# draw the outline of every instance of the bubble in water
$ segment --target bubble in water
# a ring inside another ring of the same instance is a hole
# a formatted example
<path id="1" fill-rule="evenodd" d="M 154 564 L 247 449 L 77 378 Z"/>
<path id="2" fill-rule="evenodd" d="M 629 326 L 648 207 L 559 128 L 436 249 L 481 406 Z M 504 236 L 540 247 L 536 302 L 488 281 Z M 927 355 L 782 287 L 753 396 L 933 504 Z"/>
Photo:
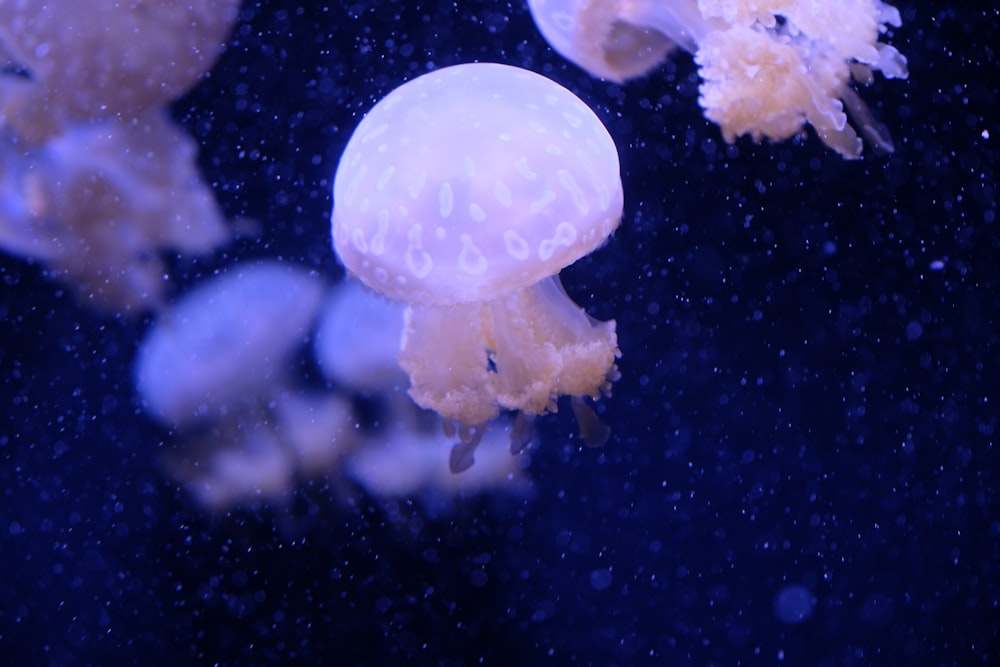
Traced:
<path id="1" fill-rule="evenodd" d="M 790 585 L 783 588 L 777 595 L 774 602 L 774 611 L 777 618 L 784 623 L 797 624 L 806 620 L 812 615 L 816 602 L 815 597 L 810 590 L 803 586 L 797 585 Z"/>
<path id="2" fill-rule="evenodd" d="M 612 583 L 612 579 L 613 579 L 611 570 L 607 568 L 602 568 L 591 571 L 590 576 L 590 583 L 593 589 L 599 591 L 607 589 Z"/>

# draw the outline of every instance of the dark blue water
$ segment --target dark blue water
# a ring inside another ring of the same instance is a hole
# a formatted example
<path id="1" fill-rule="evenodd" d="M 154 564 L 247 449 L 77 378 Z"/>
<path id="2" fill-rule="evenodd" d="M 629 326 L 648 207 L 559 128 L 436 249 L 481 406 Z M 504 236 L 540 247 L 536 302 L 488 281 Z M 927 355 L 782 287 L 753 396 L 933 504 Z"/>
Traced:
<path id="1" fill-rule="evenodd" d="M 1000 455 L 997 450 L 1000 394 L 1000 235 L 997 224 L 997 11 L 900 4 L 904 22 L 890 40 L 910 60 L 908 81 L 877 81 L 861 93 L 895 139 L 896 153 L 846 162 L 813 137 L 760 147 L 743 138 L 731 147 L 699 112 L 694 64 L 682 55 L 644 79 L 622 86 L 596 81 L 546 48 L 522 4 L 369 2 L 308 6 L 279 2 L 245 6 L 226 54 L 208 79 L 171 109 L 201 144 L 200 166 L 229 217 L 248 216 L 264 223 L 259 238 L 243 239 L 215 257 L 173 265 L 178 293 L 221 268 L 254 258 L 283 257 L 335 279 L 342 274 L 328 240 L 332 177 L 341 151 L 362 114 L 397 85 L 429 69 L 476 60 L 504 62 L 538 71 L 570 88 L 598 113 L 619 145 L 626 201 L 624 221 L 610 244 L 562 273 L 572 297 L 597 318 L 618 320 L 622 377 L 599 411 L 614 433 L 602 450 L 583 447 L 568 409 L 540 421 L 531 463 L 532 498 L 479 497 L 443 514 L 418 503 L 386 503 L 356 492 L 347 503 L 339 480 L 305 481 L 280 505 L 209 514 L 165 476 L 159 461 L 173 438 L 140 411 L 129 373 L 137 342 L 149 324 L 88 310 L 38 265 L 3 255 L 0 465 L 0 662 L 13 665 L 368 664 L 981 665 L 1000 663 Z"/>

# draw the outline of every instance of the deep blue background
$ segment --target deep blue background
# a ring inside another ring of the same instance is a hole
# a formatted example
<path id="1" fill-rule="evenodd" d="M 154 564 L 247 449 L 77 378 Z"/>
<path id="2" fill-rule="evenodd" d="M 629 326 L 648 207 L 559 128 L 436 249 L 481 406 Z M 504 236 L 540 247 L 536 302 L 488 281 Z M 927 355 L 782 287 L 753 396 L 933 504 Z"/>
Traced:
<path id="1" fill-rule="evenodd" d="M 229 216 L 249 216 L 264 223 L 260 239 L 241 240 L 209 261 L 176 263 L 176 292 L 234 261 L 280 256 L 336 278 L 342 274 L 329 244 L 330 188 L 338 156 L 362 114 L 397 85 L 429 69 L 475 60 L 499 61 L 536 70 L 568 86 L 599 113 L 619 145 L 626 195 L 625 219 L 612 243 L 562 274 L 569 293 L 596 317 L 618 319 L 623 377 L 601 410 L 615 433 L 603 451 L 580 447 L 568 409 L 542 421 L 530 471 L 536 491 L 532 500 L 479 499 L 442 518 L 417 505 L 390 506 L 363 498 L 346 507 L 332 483 L 305 483 L 286 506 L 208 516 L 162 475 L 156 458 L 173 441 L 139 412 L 128 372 L 135 346 L 148 324 L 87 311 L 37 266 L 3 255 L 0 468 L 0 662 L 19 665 L 402 664 L 937 665 L 1000 665 L 1000 513 L 997 446 L 1000 396 L 1000 241 L 996 218 L 998 16 L 995 10 L 941 8 L 935 3 L 899 4 L 905 23 L 890 38 L 911 63 L 909 81 L 879 81 L 862 93 L 897 142 L 894 155 L 846 163 L 814 137 L 773 145 L 727 144 L 699 112 L 694 65 L 683 54 L 646 78 L 621 87 L 594 80 L 547 49 L 523 6 L 484 2 L 363 2 L 305 9 L 281 2 L 246 6 L 224 58 L 209 79 L 174 107 L 175 116 L 202 142 L 201 164 Z M 778 619 L 773 602 L 787 585 L 805 586 L 816 599 L 811 617 L 797 625 Z"/>

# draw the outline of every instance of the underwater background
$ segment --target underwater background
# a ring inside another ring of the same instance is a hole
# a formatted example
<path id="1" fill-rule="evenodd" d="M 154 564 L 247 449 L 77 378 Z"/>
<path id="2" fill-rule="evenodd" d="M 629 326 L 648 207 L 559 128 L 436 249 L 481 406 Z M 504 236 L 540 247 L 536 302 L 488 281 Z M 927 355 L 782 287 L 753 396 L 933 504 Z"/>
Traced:
<path id="1" fill-rule="evenodd" d="M 173 116 L 198 142 L 200 171 L 229 219 L 256 219 L 260 227 L 207 258 L 170 258 L 172 298 L 235 264 L 276 258 L 308 268 L 331 283 L 344 276 L 330 243 L 331 186 L 339 155 L 363 114 L 398 85 L 426 71 L 464 62 L 498 61 L 539 72 L 569 88 L 597 113 L 618 145 L 625 196 L 623 223 L 607 245 L 561 273 L 567 292 L 595 318 L 618 320 L 621 378 L 597 409 L 613 433 L 603 449 L 583 446 L 569 408 L 538 420 L 526 469 L 530 492 L 470 494 L 445 501 L 377 498 L 334 473 L 295 484 L 280 500 L 209 512 L 163 471 L 175 435 L 145 414 L 133 385 L 132 362 L 153 317 L 127 317 L 89 308 L 38 263 L 2 255 L 0 371 L 0 661 L 13 665 L 340 664 L 990 665 L 1000 661 L 1000 511 L 997 440 L 1000 417 L 1000 238 L 996 218 L 1000 14 L 993 8 L 898 2 L 903 21 L 889 40 L 909 60 L 908 80 L 877 79 L 860 93 L 895 140 L 895 153 L 847 162 L 810 134 L 780 144 L 726 143 L 698 107 L 698 76 L 691 58 L 680 53 L 648 76 L 620 85 L 594 79 L 547 48 L 523 3 L 443 2 L 245 3 L 223 56 L 202 83 L 170 107 Z M 324 384 L 305 350 L 295 362 L 303 383 Z M 379 421 L 379 405 L 364 404 L 368 420 Z"/>

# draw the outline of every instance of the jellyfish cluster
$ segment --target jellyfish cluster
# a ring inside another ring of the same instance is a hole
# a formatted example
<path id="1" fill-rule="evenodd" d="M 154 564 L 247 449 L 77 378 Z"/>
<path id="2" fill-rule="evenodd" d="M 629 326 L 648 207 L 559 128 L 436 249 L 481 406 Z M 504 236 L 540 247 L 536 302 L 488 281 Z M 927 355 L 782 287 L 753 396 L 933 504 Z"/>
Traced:
<path id="1" fill-rule="evenodd" d="M 603 446 L 613 430 L 598 417 L 595 402 L 610 395 L 621 357 L 615 321 L 598 321 L 574 303 L 560 284 L 560 271 L 610 242 L 625 208 L 617 146 L 597 115 L 578 96 L 542 75 L 501 63 L 465 63 L 415 76 L 372 106 L 352 131 L 332 177 L 332 246 L 349 277 L 342 282 L 278 259 L 240 263 L 169 299 L 166 256 L 211 254 L 234 236 L 196 164 L 197 146 L 166 109 L 212 69 L 238 16 L 239 0 L 202 0 L 186 3 L 60 0 L 44 3 L 0 2 L 0 195 L 0 250 L 38 263 L 76 291 L 80 301 L 116 313 L 152 312 L 151 323 L 135 354 L 135 384 L 144 409 L 177 443 L 164 457 L 166 470 L 207 507 L 224 508 L 256 499 L 278 500 L 301 479 L 331 475 L 353 480 L 375 495 L 413 494 L 429 488 L 460 492 L 489 488 L 523 489 L 525 457 L 511 457 L 531 444 L 535 419 L 569 403 L 585 443 Z M 552 49 L 596 77 L 618 83 L 649 74 L 677 49 L 692 54 L 701 78 L 699 103 L 727 140 L 782 141 L 811 127 L 823 142 L 845 158 L 859 158 L 865 141 L 882 152 L 892 151 L 892 141 L 853 88 L 880 72 L 888 78 L 906 78 L 906 59 L 881 38 L 901 21 L 898 10 L 878 0 L 740 2 L 736 0 L 528 0 L 538 31 Z M 304 356 L 323 371 L 323 386 L 307 386 L 296 378 Z M 375 400 L 384 417 L 368 424 L 357 404 Z"/>
<path id="2" fill-rule="evenodd" d="M 497 488 L 520 494 L 528 490 L 521 461 L 504 455 L 509 423 L 495 421 L 480 450 L 480 463 L 471 473 L 452 479 L 445 462 L 452 445 L 436 421 L 424 419 L 399 389 L 407 380 L 396 362 L 403 308 L 347 281 L 334 285 L 298 265 L 272 260 L 243 264 L 201 283 L 172 305 L 141 339 L 134 367 L 135 384 L 147 413 L 170 432 L 176 444 L 162 455 L 165 470 L 203 506 L 219 511 L 261 503 L 282 504 L 299 481 L 331 479 L 348 495 L 348 480 L 379 497 L 424 497 L 439 505 L 445 497 Z M 308 386 L 300 380 L 296 359 L 310 357 L 323 372 L 323 386 Z M 360 423 L 355 407 L 358 400 L 379 402 L 383 426 Z"/>

